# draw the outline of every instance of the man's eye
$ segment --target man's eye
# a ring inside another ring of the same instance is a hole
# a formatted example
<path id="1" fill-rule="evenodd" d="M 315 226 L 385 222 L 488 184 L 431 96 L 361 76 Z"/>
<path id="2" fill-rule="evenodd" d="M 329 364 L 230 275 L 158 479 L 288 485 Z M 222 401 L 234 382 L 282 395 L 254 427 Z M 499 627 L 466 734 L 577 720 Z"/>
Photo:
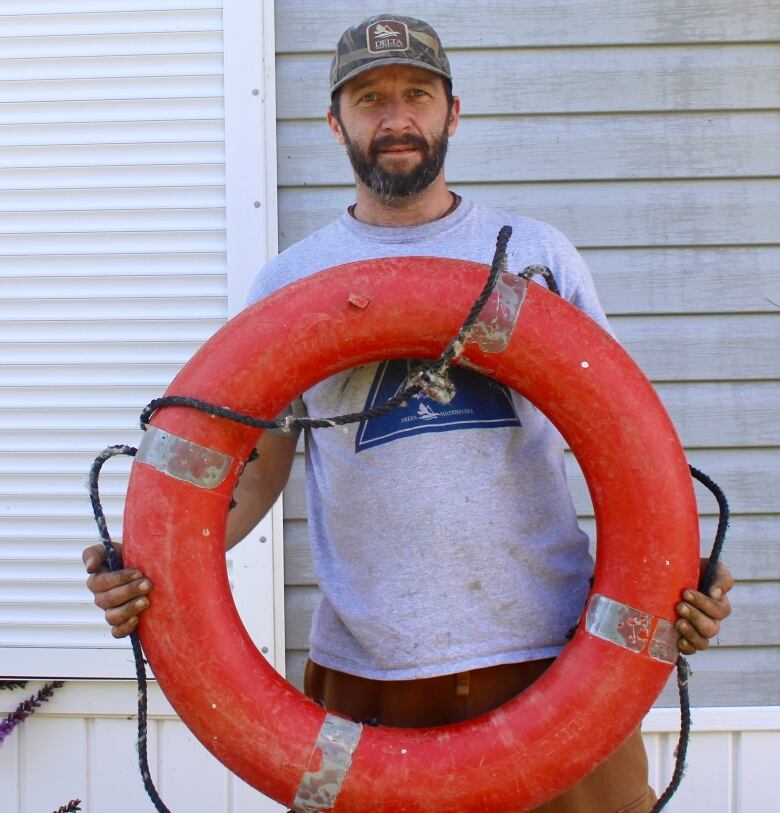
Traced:
<path id="1" fill-rule="evenodd" d="M 410 95 L 416 97 L 421 97 L 427 95 L 426 91 L 420 88 L 415 88 L 410 91 Z"/>
<path id="2" fill-rule="evenodd" d="M 365 94 L 361 97 L 361 101 L 366 102 L 371 102 L 376 101 L 377 97 L 377 93 L 370 92 Z"/>

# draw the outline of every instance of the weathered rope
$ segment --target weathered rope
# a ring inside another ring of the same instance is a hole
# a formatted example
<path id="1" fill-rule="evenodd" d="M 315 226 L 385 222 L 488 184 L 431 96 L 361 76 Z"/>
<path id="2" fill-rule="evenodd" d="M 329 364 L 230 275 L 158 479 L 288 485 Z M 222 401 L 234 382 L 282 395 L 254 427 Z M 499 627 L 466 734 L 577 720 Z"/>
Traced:
<path id="1" fill-rule="evenodd" d="M 681 715 L 681 723 L 680 734 L 675 752 L 675 765 L 672 777 L 669 784 L 652 809 L 651 813 L 656 813 L 664 808 L 678 788 L 682 780 L 686 767 L 685 761 L 690 737 L 691 720 L 688 682 L 692 673 L 689 664 L 683 656 L 679 656 L 676 664 L 678 691 Z"/>
<path id="2" fill-rule="evenodd" d="M 553 293 L 559 296 L 561 295 L 556 281 L 551 271 L 548 267 L 541 265 L 529 265 L 518 275 L 522 278 L 530 280 L 534 276 L 542 276 L 546 283 L 549 290 Z"/>
<path id="3" fill-rule="evenodd" d="M 411 397 L 422 390 L 438 401 L 441 389 L 447 387 L 446 377 L 447 369 L 461 354 L 479 315 L 494 289 L 500 274 L 506 268 L 506 248 L 513 229 L 505 225 L 499 232 L 494 256 L 488 276 L 482 290 L 472 306 L 460 329 L 433 364 L 416 375 L 407 388 L 381 405 L 365 411 L 324 418 L 293 418 L 270 420 L 258 418 L 186 396 L 165 396 L 151 401 L 142 411 L 140 417 L 141 428 L 145 429 L 154 413 L 164 406 L 187 406 L 217 417 L 223 418 L 248 426 L 264 429 L 288 429 L 293 426 L 303 429 L 324 428 L 345 425 L 382 416 L 406 402 Z"/>
<path id="4" fill-rule="evenodd" d="M 447 369 L 462 353 L 475 322 L 494 289 L 500 274 L 506 267 L 506 248 L 512 232 L 511 227 L 505 225 L 498 234 L 496 249 L 490 272 L 481 292 L 459 330 L 433 365 L 421 371 L 404 391 L 379 406 L 363 412 L 318 419 L 289 417 L 285 419 L 264 420 L 186 396 L 167 396 L 152 400 L 140 414 L 140 426 L 145 429 L 154 413 L 163 406 L 185 406 L 242 424 L 262 429 L 327 428 L 376 418 L 403 404 L 415 393 L 422 391 L 436 400 L 446 396 L 452 386 L 447 376 Z M 149 773 L 147 753 L 147 685 L 142 648 L 137 630 L 130 635 L 135 661 L 138 690 L 138 733 L 137 744 L 140 768 L 145 788 L 158 813 L 171 813 L 160 798 Z M 653 809 L 653 813 L 661 810 L 677 789 L 683 776 L 691 722 L 687 684 L 691 672 L 686 660 L 680 655 L 677 664 L 677 676 L 681 710 L 681 731 L 672 781 Z M 100 471 L 107 460 L 116 455 L 136 455 L 137 448 L 119 445 L 106 448 L 95 460 L 90 471 L 90 496 L 101 542 L 105 550 L 107 563 L 111 571 L 121 567 L 112 545 L 99 497 L 98 483 Z M 728 518 L 728 507 L 722 491 L 706 475 L 691 467 L 691 474 L 712 490 L 718 500 L 721 512 L 715 544 L 700 589 L 704 589 L 711 583 L 724 542 Z M 527 279 L 537 275 L 543 276 L 550 290 L 560 296 L 560 292 L 549 269 L 543 266 L 529 266 L 519 275 Z"/>
<path id="5" fill-rule="evenodd" d="M 702 575 L 698 589 L 702 592 L 707 593 L 712 585 L 717 565 L 721 555 L 724 544 L 730 518 L 730 512 L 727 500 L 724 493 L 716 483 L 704 473 L 690 465 L 689 468 L 692 476 L 708 488 L 715 497 L 719 507 L 719 517 L 715 539 L 704 574 Z"/>
<path id="6" fill-rule="evenodd" d="M 651 813 L 657 813 L 663 809 L 678 788 L 685 772 L 685 763 L 691 728 L 691 717 L 688 684 L 692 671 L 687 661 L 683 656 L 679 656 L 677 663 L 677 678 L 681 717 L 680 735 L 675 753 L 675 765 L 670 783 L 653 808 Z M 723 548 L 730 515 L 729 507 L 725 495 L 718 485 L 705 474 L 692 466 L 689 466 L 691 476 L 706 486 L 716 498 L 719 510 L 719 519 L 714 543 L 705 570 L 700 579 L 698 590 L 707 594 L 713 582 L 718 562 Z"/>
<path id="7" fill-rule="evenodd" d="M 138 723 L 137 746 L 140 773 L 146 791 L 159 813 L 171 813 L 162 801 L 151 777 L 148 763 L 147 742 L 147 720 L 148 698 L 147 681 L 142 648 L 137 629 L 130 634 L 130 639 L 134 657 L 138 690 L 137 698 L 138 704 Z M 89 477 L 89 492 L 100 540 L 104 549 L 109 570 L 118 570 L 122 565 L 113 547 L 99 496 L 99 475 L 105 462 L 115 456 L 122 455 L 135 456 L 137 448 L 123 445 L 109 447 L 101 452 L 92 464 Z"/>
<path id="8" fill-rule="evenodd" d="M 114 550 L 101 504 L 99 494 L 99 478 L 103 465 L 112 457 L 122 455 L 133 456 L 138 452 L 135 447 L 124 445 L 115 445 L 106 448 L 96 457 L 92 464 L 89 475 L 89 493 L 95 519 L 98 529 L 99 537 L 104 549 L 108 568 L 113 571 L 119 569 L 121 565 Z"/>
<path id="9" fill-rule="evenodd" d="M 430 368 L 423 370 L 405 390 L 378 407 L 362 412 L 322 419 L 263 420 L 195 399 L 179 396 L 169 396 L 153 400 L 143 410 L 140 417 L 141 428 L 145 429 L 155 411 L 164 406 L 186 406 L 249 426 L 265 429 L 284 428 L 294 425 L 304 428 L 326 428 L 378 417 L 402 404 L 415 393 L 441 387 L 448 367 L 460 354 L 481 311 L 494 289 L 500 274 L 506 267 L 506 248 L 513 229 L 505 225 L 499 232 L 493 262 L 484 286 L 457 334 L 449 343 L 439 358 Z M 130 635 L 135 662 L 138 691 L 138 725 L 137 746 L 140 770 L 144 786 L 158 813 L 170 813 L 160 797 L 149 772 L 147 750 L 147 684 L 142 647 L 137 630 Z M 116 570 L 122 566 L 113 547 L 99 496 L 99 474 L 106 461 L 117 455 L 135 456 L 137 448 L 117 444 L 107 448 L 98 455 L 92 465 L 89 477 L 89 491 L 95 519 L 109 570 Z"/>

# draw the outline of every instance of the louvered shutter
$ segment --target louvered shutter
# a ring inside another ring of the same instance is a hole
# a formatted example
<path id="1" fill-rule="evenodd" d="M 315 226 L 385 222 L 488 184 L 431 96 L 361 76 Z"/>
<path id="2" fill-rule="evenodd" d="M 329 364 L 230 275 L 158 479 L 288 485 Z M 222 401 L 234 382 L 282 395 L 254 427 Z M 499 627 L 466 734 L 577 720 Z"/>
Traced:
<path id="1" fill-rule="evenodd" d="M 4 3 L 0 99 L 0 385 L 0 675 L 127 676 L 133 674 L 127 643 L 113 641 L 85 586 L 81 550 L 97 540 L 86 489 L 87 472 L 94 455 L 107 444 L 138 442 L 137 416 L 142 407 L 165 388 L 185 360 L 224 322 L 229 312 L 228 291 L 247 282 L 227 279 L 223 63 L 223 11 L 212 2 L 80 0 L 68 4 L 68 14 L 52 0 Z M 103 502 L 114 537 L 119 540 L 128 462 L 109 462 L 102 480 Z M 267 522 L 257 534 L 271 536 Z M 241 565 L 243 579 L 252 562 Z"/>

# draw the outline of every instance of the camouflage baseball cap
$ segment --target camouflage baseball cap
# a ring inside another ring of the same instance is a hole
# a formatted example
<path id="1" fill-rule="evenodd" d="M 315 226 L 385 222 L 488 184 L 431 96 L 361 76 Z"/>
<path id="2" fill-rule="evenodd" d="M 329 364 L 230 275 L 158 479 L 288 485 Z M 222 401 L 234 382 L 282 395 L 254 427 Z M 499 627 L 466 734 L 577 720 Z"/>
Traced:
<path id="1" fill-rule="evenodd" d="M 330 81 L 331 94 L 347 81 L 367 70 L 384 65 L 399 64 L 417 66 L 441 75 L 451 80 L 450 66 L 439 37 L 431 26 L 420 20 L 411 17 L 388 14 L 372 16 L 350 28 L 342 34 L 331 64 Z"/>

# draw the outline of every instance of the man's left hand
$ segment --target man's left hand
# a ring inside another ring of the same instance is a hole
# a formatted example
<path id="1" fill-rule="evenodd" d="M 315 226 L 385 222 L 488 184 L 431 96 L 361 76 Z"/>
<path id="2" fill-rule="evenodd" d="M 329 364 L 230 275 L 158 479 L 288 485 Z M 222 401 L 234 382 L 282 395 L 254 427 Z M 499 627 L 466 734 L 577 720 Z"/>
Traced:
<path id="1" fill-rule="evenodd" d="M 675 626 L 679 634 L 678 649 L 682 654 L 687 655 L 707 649 L 712 638 L 718 635 L 720 628 L 720 622 L 730 615 L 731 607 L 727 594 L 734 586 L 734 578 L 726 566 L 718 561 L 713 582 L 707 594 L 695 590 L 687 589 L 682 594 L 683 601 L 677 605 L 678 619 Z M 707 566 L 707 559 L 701 559 L 701 575 Z"/>

